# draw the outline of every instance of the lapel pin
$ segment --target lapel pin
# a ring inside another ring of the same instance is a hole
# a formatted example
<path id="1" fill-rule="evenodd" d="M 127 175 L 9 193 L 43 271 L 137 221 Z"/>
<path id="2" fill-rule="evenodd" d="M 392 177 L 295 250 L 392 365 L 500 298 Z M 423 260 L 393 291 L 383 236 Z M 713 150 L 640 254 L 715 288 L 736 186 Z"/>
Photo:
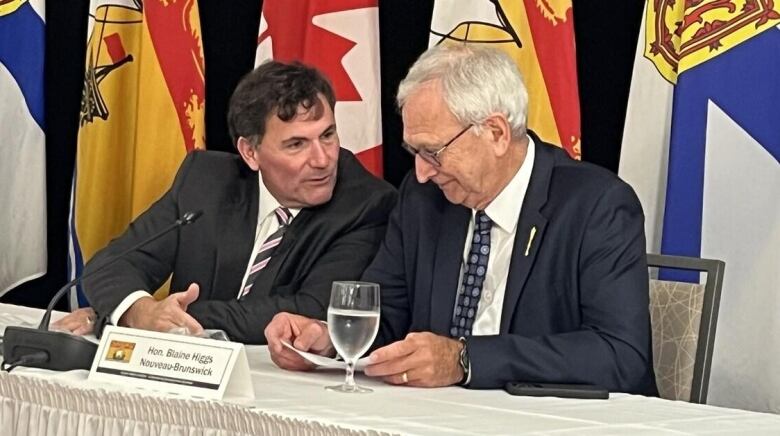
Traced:
<path id="1" fill-rule="evenodd" d="M 533 226 L 530 232 L 529 237 L 529 238 L 525 252 L 525 253 L 526 258 L 529 254 L 531 247 L 533 241 L 536 233 L 536 226 Z"/>

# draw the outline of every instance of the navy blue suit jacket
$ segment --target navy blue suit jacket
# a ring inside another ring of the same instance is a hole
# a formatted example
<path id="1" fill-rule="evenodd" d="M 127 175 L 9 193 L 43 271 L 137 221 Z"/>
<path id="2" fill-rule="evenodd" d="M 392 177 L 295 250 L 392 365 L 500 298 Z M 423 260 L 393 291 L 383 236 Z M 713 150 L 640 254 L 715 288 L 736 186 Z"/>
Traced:
<path id="1" fill-rule="evenodd" d="M 656 394 L 652 363 L 643 211 L 631 187 L 606 170 L 570 159 L 562 150 L 544 143 L 531 133 L 537 148 L 530 184 L 519 217 L 498 335 L 469 337 L 467 343 L 471 364 L 471 388 L 499 388 L 509 381 L 598 384 L 613 391 L 647 394 Z M 362 278 L 382 284 L 381 325 L 376 347 L 402 339 L 410 331 L 429 331 L 447 337 L 454 307 L 466 234 L 471 215 L 469 208 L 449 203 L 434 183 L 419 184 L 411 173 L 402 184 L 399 203 L 391 214 L 385 242 Z M 526 247 L 533 227 L 537 231 L 526 256 Z"/>

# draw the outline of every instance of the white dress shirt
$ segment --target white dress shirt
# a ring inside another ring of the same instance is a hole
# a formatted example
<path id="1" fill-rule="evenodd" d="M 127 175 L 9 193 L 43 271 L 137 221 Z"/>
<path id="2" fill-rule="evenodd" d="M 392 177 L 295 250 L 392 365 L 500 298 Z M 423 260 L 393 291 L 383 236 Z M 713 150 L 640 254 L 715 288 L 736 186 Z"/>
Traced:
<path id="1" fill-rule="evenodd" d="M 472 329 L 472 335 L 497 335 L 500 328 L 504 297 L 511 258 L 519 217 L 530 179 L 535 157 L 534 142 L 529 136 L 528 150 L 525 159 L 520 168 L 510 181 L 498 195 L 484 210 L 486 214 L 493 222 L 490 235 L 491 244 L 488 265 L 476 316 Z M 458 287 L 461 282 L 464 268 L 467 264 L 473 233 L 476 210 L 472 210 L 472 217 L 467 232 Z"/>
<path id="2" fill-rule="evenodd" d="M 247 267 L 240 286 L 237 291 L 237 298 L 240 296 L 256 253 L 265 240 L 280 227 L 279 223 L 274 212 L 276 208 L 280 207 L 280 203 L 268 190 L 262 180 L 262 175 L 258 171 L 259 195 L 259 201 L 257 225 L 255 235 L 255 239 L 251 256 L 247 261 Z M 127 296 L 117 307 L 112 313 L 110 317 L 110 322 L 114 325 L 118 325 L 121 316 L 139 299 L 151 295 L 147 290 L 138 290 Z M 288 208 L 291 214 L 293 220 L 301 210 L 300 208 Z"/>

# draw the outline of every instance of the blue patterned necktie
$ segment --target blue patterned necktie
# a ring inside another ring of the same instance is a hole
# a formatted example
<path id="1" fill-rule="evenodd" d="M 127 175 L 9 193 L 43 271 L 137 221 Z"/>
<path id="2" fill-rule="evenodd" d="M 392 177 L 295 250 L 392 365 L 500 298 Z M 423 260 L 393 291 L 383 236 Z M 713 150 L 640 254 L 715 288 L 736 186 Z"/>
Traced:
<path id="1" fill-rule="evenodd" d="M 474 221 L 475 221 L 471 245 L 458 294 L 450 331 L 451 336 L 457 338 L 470 336 L 476 315 L 487 269 L 490 250 L 490 233 L 493 222 L 483 211 L 477 211 Z"/>
<path id="2" fill-rule="evenodd" d="M 269 236 L 266 239 L 259 249 L 255 257 L 244 287 L 238 299 L 242 298 L 249 293 L 256 279 L 260 273 L 267 265 L 270 261 L 272 255 L 276 248 L 281 242 L 284 232 L 293 218 L 291 213 L 286 207 L 278 207 L 274 212 L 280 227 Z"/>

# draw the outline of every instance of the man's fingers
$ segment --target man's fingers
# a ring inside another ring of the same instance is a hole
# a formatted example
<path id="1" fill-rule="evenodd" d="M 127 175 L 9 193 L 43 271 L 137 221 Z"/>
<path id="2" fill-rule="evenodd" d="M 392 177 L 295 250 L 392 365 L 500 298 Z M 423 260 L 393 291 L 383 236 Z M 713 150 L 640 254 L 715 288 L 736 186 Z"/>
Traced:
<path id="1" fill-rule="evenodd" d="M 74 335 L 85 335 L 93 333 L 94 329 L 94 324 L 84 324 L 86 325 L 82 325 L 78 326 L 75 330 L 71 330 Z"/>
<path id="2" fill-rule="evenodd" d="M 370 356 L 370 362 L 372 366 L 383 362 L 393 360 L 412 354 L 416 350 L 417 345 L 411 341 L 405 339 L 378 349 L 372 352 Z"/>
<path id="3" fill-rule="evenodd" d="M 284 367 L 287 369 L 310 369 L 315 366 L 295 352 L 285 347 L 283 351 L 278 354 L 279 359 L 284 361 L 288 364 Z"/>
<path id="4" fill-rule="evenodd" d="M 270 350 L 271 359 L 275 364 L 281 368 L 291 370 L 309 370 L 315 367 L 295 352 L 280 343 L 281 348 L 278 350 Z"/>
<path id="5" fill-rule="evenodd" d="M 311 349 L 321 354 L 326 351 L 332 354 L 334 347 L 328 331 L 327 326 L 319 323 L 322 333 L 319 338 L 311 347 Z"/>
<path id="6" fill-rule="evenodd" d="M 277 366 L 283 369 L 295 371 L 304 371 L 313 369 L 315 366 L 290 350 L 285 349 L 286 353 L 281 353 L 272 355 L 272 359 Z"/>
<path id="7" fill-rule="evenodd" d="M 398 374 L 399 375 L 406 371 L 407 372 L 414 368 L 416 366 L 412 356 L 408 355 L 395 359 L 387 360 L 377 364 L 371 364 L 366 367 L 364 371 L 366 375 L 374 377 L 385 377 Z"/>
<path id="8" fill-rule="evenodd" d="M 165 332 L 180 327 L 186 328 L 190 334 L 196 335 L 203 332 L 203 326 L 190 315 L 186 313 L 186 308 L 189 304 L 197 299 L 199 292 L 199 286 L 193 282 L 186 291 L 173 294 L 169 296 L 165 299 L 157 303 L 163 305 L 158 307 L 160 309 L 146 315 L 153 317 L 152 322 L 154 327 L 151 329 Z"/>
<path id="9" fill-rule="evenodd" d="M 282 341 L 290 341 L 293 337 L 292 325 L 286 317 L 284 312 L 275 315 L 271 322 L 269 323 L 264 332 L 269 348 L 272 353 L 280 353 L 284 348 Z"/>
<path id="10" fill-rule="evenodd" d="M 316 367 L 291 350 L 283 345 L 282 341 L 288 341 L 294 347 L 300 350 L 319 352 L 317 345 L 327 349 L 327 329 L 318 321 L 301 316 L 282 312 L 275 315 L 264 331 L 267 340 L 272 361 L 281 368 L 291 370 L 310 370 Z"/>
<path id="11" fill-rule="evenodd" d="M 171 295 L 178 303 L 182 310 L 186 310 L 189 305 L 198 299 L 199 293 L 199 285 L 196 283 L 192 283 L 186 291 L 178 293 Z"/>
<path id="12" fill-rule="evenodd" d="M 53 323 L 50 325 L 54 328 L 67 331 L 78 335 L 91 333 L 93 329 L 93 325 L 96 317 L 94 310 L 90 308 L 84 308 L 76 310 Z"/>
<path id="13" fill-rule="evenodd" d="M 195 335 L 201 334 L 204 330 L 198 321 L 188 314 L 182 312 L 179 318 L 178 322 L 179 326 L 187 328 L 190 334 Z"/>
<path id="14" fill-rule="evenodd" d="M 291 320 L 287 320 L 288 324 L 290 327 L 292 331 L 292 336 L 296 337 L 301 335 L 301 326 Z M 292 316 L 289 317 L 292 318 Z"/>
<path id="15" fill-rule="evenodd" d="M 329 348 L 330 343 L 327 331 L 321 323 L 313 321 L 301 329 L 301 333 L 295 339 L 293 346 L 298 349 L 304 351 L 308 351 L 312 349 L 316 351 L 320 351 Z"/>
<path id="16" fill-rule="evenodd" d="M 381 380 L 389 384 L 416 387 L 435 387 L 442 386 L 431 382 L 433 381 L 430 376 L 425 376 L 423 371 L 417 369 L 414 369 L 398 374 L 385 377 Z"/>
<path id="17" fill-rule="evenodd" d="M 179 328 L 185 328 L 190 335 L 197 335 L 203 333 L 203 328 L 197 320 L 182 310 L 177 308 L 175 309 L 170 309 L 173 311 L 167 313 L 167 316 L 159 317 L 156 321 L 152 330 L 167 332 Z"/>
<path id="18" fill-rule="evenodd" d="M 410 369 L 402 372 L 385 376 L 382 378 L 385 383 L 396 385 L 407 385 L 412 386 L 416 385 L 418 380 L 415 376 L 416 371 L 414 369 Z"/>
<path id="19" fill-rule="evenodd" d="M 51 327 L 59 329 L 71 331 L 75 328 L 81 323 L 73 314 L 69 314 L 55 322 L 51 323 Z"/>
<path id="20" fill-rule="evenodd" d="M 91 308 L 81 308 L 74 311 L 66 315 L 53 323 L 52 325 L 70 324 L 77 323 L 87 323 L 94 320 L 96 316 L 95 311 Z"/>
<path id="21" fill-rule="evenodd" d="M 418 344 L 412 340 L 406 339 L 394 343 L 376 350 L 371 355 L 371 359 L 370 363 L 365 369 L 365 374 L 374 377 L 385 377 L 402 374 L 409 371 L 419 365 L 419 362 L 415 362 L 414 354 L 417 350 Z"/>

